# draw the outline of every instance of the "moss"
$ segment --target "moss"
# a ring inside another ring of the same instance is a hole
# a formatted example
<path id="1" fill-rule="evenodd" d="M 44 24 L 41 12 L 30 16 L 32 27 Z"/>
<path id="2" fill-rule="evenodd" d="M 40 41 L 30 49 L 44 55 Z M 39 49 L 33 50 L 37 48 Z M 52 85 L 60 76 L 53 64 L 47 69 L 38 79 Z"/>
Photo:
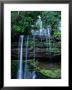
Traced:
<path id="1" fill-rule="evenodd" d="M 32 70 L 35 70 L 43 75 L 47 77 L 54 78 L 61 78 L 61 69 L 56 67 L 55 68 L 51 68 L 47 69 L 48 68 L 42 67 L 42 68 L 38 66 L 38 62 L 37 60 L 34 64 L 32 58 L 31 60 L 28 60 L 27 64 L 28 63 L 32 66 Z M 18 60 L 13 60 L 11 64 L 13 66 L 11 67 L 12 73 L 12 77 L 15 73 L 16 75 L 17 70 L 18 66 L 17 68 L 18 64 Z M 22 62 L 25 63 L 25 61 Z"/>
<path id="2" fill-rule="evenodd" d="M 55 68 L 47 69 L 43 67 L 44 68 L 39 68 L 41 67 L 37 66 L 38 62 L 35 63 L 35 66 L 34 64 L 31 60 L 30 64 L 34 67 L 34 71 L 35 69 L 36 71 L 41 73 L 42 74 L 47 77 L 54 78 L 60 78 L 61 76 L 61 69 L 59 68 Z"/>
<path id="3" fill-rule="evenodd" d="M 59 69 L 54 69 L 56 70 L 49 69 L 51 70 L 37 68 L 38 71 L 42 74 L 48 77 L 53 78 L 60 78 L 61 76 L 61 70 Z"/>

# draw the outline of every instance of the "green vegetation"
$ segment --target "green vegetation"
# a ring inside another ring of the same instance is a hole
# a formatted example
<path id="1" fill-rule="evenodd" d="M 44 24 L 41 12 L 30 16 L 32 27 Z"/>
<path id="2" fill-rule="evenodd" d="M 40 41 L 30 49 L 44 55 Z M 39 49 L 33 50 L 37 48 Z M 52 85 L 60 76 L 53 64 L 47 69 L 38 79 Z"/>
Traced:
<path id="1" fill-rule="evenodd" d="M 36 25 L 36 21 L 39 15 L 42 17 L 43 25 L 44 29 L 45 28 L 49 25 L 50 25 L 52 29 L 52 34 L 54 31 L 58 31 L 59 29 L 59 25 L 61 18 L 61 12 L 59 11 L 27 11 L 23 12 L 25 11 L 20 11 L 18 15 L 18 11 L 12 11 L 11 14 L 11 26 L 12 32 L 17 33 L 31 34 L 30 30 L 32 29 L 30 28 L 34 28 L 34 29 L 38 28 L 38 25 Z"/>
<path id="2" fill-rule="evenodd" d="M 40 69 L 42 68 L 38 69 L 39 72 L 48 77 L 53 78 L 61 78 L 61 69 L 56 69 L 58 68 L 54 69 L 48 69 L 50 70 L 43 68 L 45 69 Z"/>
<path id="3" fill-rule="evenodd" d="M 55 67 L 51 68 L 48 69 L 42 66 L 42 68 L 36 64 L 40 63 L 36 61 L 36 62 L 35 66 L 34 63 L 31 62 L 31 64 L 37 72 L 39 72 L 45 76 L 47 77 L 54 78 L 61 78 L 61 69 L 57 67 L 53 68 Z"/>
<path id="4" fill-rule="evenodd" d="M 40 62 L 36 61 L 34 65 L 34 63 L 32 59 L 27 61 L 29 62 L 27 63 L 31 63 L 29 64 L 33 67 L 32 70 L 34 70 L 49 78 L 61 78 L 61 69 L 57 67 L 53 67 L 48 69 L 42 66 L 43 67 L 39 67 L 38 64 Z M 18 60 L 12 60 L 11 66 L 12 64 L 12 70 L 11 68 L 12 72 L 12 76 L 14 74 L 18 74 L 16 73 L 18 69 L 17 68 Z M 25 63 L 25 61 L 22 62 Z"/>
<path id="5" fill-rule="evenodd" d="M 56 58 L 52 60 L 54 61 L 57 58 L 57 62 L 59 60 L 61 60 L 59 59 L 61 58 L 56 56 L 58 55 L 60 56 L 61 54 L 61 32 L 60 28 L 61 18 L 61 12 L 59 11 L 18 11 L 20 12 L 16 11 L 12 11 L 11 14 L 11 35 L 12 33 L 11 37 L 12 43 L 11 42 L 12 47 L 11 48 L 12 52 L 10 53 L 12 53 L 11 62 L 11 74 L 14 78 L 17 74 L 18 68 L 18 59 L 17 61 L 18 55 L 18 45 L 19 35 L 23 34 L 24 36 L 26 35 L 33 36 L 31 35 L 31 31 L 32 29 L 36 30 L 40 28 L 39 25 L 36 24 L 38 16 L 42 16 L 41 17 L 43 24 L 43 28 L 48 28 L 46 27 L 51 26 L 51 37 L 47 39 L 45 38 L 47 37 L 36 37 L 35 40 L 35 56 L 36 54 L 35 59 L 36 61 L 34 62 L 33 63 L 33 59 L 28 60 L 27 63 L 32 67 L 31 69 L 36 71 L 37 72 L 38 72 L 44 76 L 48 78 L 61 78 L 61 67 L 57 67 L 56 65 L 52 67 L 45 66 L 47 65 L 45 64 L 48 63 L 49 66 L 50 64 L 47 62 L 49 61 L 51 60 L 49 58 L 55 57 Z M 33 37 L 29 37 L 28 44 L 28 51 L 30 58 L 33 58 L 34 44 L 34 42 Z M 23 58 L 24 59 L 26 54 L 26 41 L 24 41 L 23 52 L 23 56 L 24 54 Z M 41 61 L 36 60 L 39 56 L 39 59 L 43 57 L 43 58 L 46 57 L 48 61 L 45 63 L 43 59 L 43 62 L 40 60 Z M 23 63 L 24 65 L 25 61 L 23 59 Z M 45 65 L 43 67 L 42 63 Z M 53 61 L 52 64 L 54 65 Z M 61 62 L 59 61 L 59 62 L 60 64 Z"/>

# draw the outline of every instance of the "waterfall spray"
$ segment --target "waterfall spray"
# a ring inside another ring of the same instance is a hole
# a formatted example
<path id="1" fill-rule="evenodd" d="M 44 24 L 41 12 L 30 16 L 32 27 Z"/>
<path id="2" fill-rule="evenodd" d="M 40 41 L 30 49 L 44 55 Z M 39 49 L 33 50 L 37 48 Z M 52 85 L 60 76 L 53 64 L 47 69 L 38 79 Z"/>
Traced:
<path id="1" fill-rule="evenodd" d="M 35 36 L 33 35 L 34 47 L 34 54 L 33 61 L 35 67 Z M 36 74 L 35 69 L 32 73 L 32 79 L 35 79 L 36 78 Z"/>
<path id="2" fill-rule="evenodd" d="M 23 37 L 25 36 L 21 35 L 20 34 L 19 41 L 19 46 L 18 51 L 19 49 L 18 53 L 19 51 L 19 67 L 18 71 L 17 76 L 18 79 L 22 79 L 22 72 L 23 74 L 22 66 L 23 54 Z"/>
<path id="3" fill-rule="evenodd" d="M 27 79 L 29 77 L 28 72 L 28 62 L 27 64 L 28 60 L 28 44 L 29 36 L 27 34 L 26 46 L 26 50 L 25 61 L 24 74 L 24 79 Z"/>

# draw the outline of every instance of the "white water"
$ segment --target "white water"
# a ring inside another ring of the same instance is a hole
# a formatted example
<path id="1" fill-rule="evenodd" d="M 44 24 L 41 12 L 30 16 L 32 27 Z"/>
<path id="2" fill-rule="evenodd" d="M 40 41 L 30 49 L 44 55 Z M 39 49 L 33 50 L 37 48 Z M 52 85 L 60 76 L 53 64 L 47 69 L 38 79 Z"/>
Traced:
<path id="1" fill-rule="evenodd" d="M 23 40 L 24 36 L 23 35 L 19 35 L 21 36 L 18 38 L 20 38 L 19 43 L 19 67 L 17 75 L 17 78 L 20 79 L 24 78 L 25 79 L 31 79 L 29 78 L 35 79 L 36 77 L 36 73 L 35 69 L 32 73 L 29 71 L 28 58 L 28 46 L 29 42 L 28 44 L 29 39 L 29 35 L 27 35 L 26 44 L 26 50 L 25 61 L 24 72 L 24 76 L 23 73 L 23 69 L 22 71 L 23 67 L 22 68 L 23 64 L 22 66 L 23 54 Z M 48 51 L 48 46 L 49 45 L 49 51 L 51 47 L 50 38 L 51 37 L 50 30 L 52 29 L 48 28 L 47 29 L 45 32 L 46 42 L 47 45 L 46 51 Z M 40 31 L 39 35 L 42 36 L 44 32 L 43 31 L 41 18 L 40 16 L 38 20 L 37 19 L 37 24 L 41 25 L 40 26 L 39 33 Z M 33 57 L 33 62 L 35 66 L 35 36 L 33 35 L 34 46 Z M 42 37 L 41 39 L 41 44 L 42 42 Z M 33 31 L 32 32 L 33 34 Z M 47 43 L 50 43 L 48 44 Z"/>
<path id="2" fill-rule="evenodd" d="M 47 33 L 49 38 L 51 37 L 50 30 L 51 32 L 51 28 L 48 27 L 47 29 Z"/>
<path id="3" fill-rule="evenodd" d="M 32 71 L 32 74 L 30 70 L 29 72 L 30 68 L 28 62 L 28 48 L 29 42 L 28 44 L 29 40 L 29 36 L 27 34 L 26 44 L 26 48 L 25 61 L 24 72 L 24 76 L 23 73 L 23 42 L 24 44 L 23 40 L 24 36 L 22 35 L 20 35 L 19 40 L 19 46 L 18 50 L 19 54 L 18 53 L 19 57 L 19 60 L 18 65 L 19 63 L 18 68 L 17 79 L 32 79 L 30 78 L 35 79 L 36 77 L 36 72 L 34 71 Z M 35 66 L 35 36 L 33 36 L 34 45 L 33 58 L 33 62 Z"/>
<path id="4" fill-rule="evenodd" d="M 42 23 L 41 16 L 38 16 L 37 23 L 36 21 L 36 26 L 40 27 L 39 28 L 40 35 L 42 35 Z"/>
<path id="5" fill-rule="evenodd" d="M 51 50 L 51 41 L 50 43 L 51 32 L 50 34 L 51 30 L 50 25 L 47 29 L 46 41 L 46 45 L 48 43 L 46 50 L 47 52 L 48 50 L 48 44 L 49 46 L 49 50 Z"/>
<path id="6" fill-rule="evenodd" d="M 18 38 L 20 38 L 19 43 L 19 68 L 17 76 L 18 79 L 22 79 L 23 69 L 22 71 L 22 66 L 23 54 L 23 40 L 24 36 L 23 35 L 19 35 L 21 36 Z"/>
<path id="7" fill-rule="evenodd" d="M 34 47 L 34 51 L 33 54 L 34 52 L 33 62 L 35 67 L 35 36 L 33 35 Z M 32 73 L 32 79 L 35 79 L 36 78 L 36 74 L 35 69 Z"/>
<path id="8" fill-rule="evenodd" d="M 29 36 L 27 36 L 26 45 L 26 50 L 25 61 L 24 74 L 24 79 L 26 79 L 30 78 L 29 67 L 27 61 L 28 63 L 28 46 Z"/>
<path id="9" fill-rule="evenodd" d="M 34 46 L 34 63 L 35 61 L 35 36 L 33 36 Z"/>
<path id="10" fill-rule="evenodd" d="M 46 52 L 48 52 L 48 47 L 47 42 L 48 44 L 48 39 L 46 35 L 46 45 L 47 49 L 46 47 Z"/>
<path id="11" fill-rule="evenodd" d="M 32 79 L 35 79 L 36 77 L 36 72 L 34 70 L 32 73 Z"/>

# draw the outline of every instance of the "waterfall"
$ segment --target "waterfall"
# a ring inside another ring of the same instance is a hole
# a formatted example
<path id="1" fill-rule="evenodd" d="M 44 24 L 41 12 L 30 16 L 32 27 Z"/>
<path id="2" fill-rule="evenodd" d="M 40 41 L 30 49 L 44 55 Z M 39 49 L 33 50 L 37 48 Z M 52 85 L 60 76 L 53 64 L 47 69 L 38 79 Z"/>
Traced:
<path id="1" fill-rule="evenodd" d="M 25 61 L 24 74 L 24 79 L 26 79 L 30 78 L 30 74 L 28 70 L 29 69 L 28 60 L 28 46 L 29 36 L 27 34 L 26 45 L 26 50 Z"/>
<path id="2" fill-rule="evenodd" d="M 38 18 L 36 24 L 36 25 L 39 29 L 40 35 L 42 35 L 42 23 L 41 16 L 38 16 Z"/>
<path id="3" fill-rule="evenodd" d="M 19 43 L 18 47 L 19 45 L 18 50 L 19 53 L 18 54 L 19 58 L 18 63 L 18 67 L 17 78 L 20 79 L 35 79 L 37 75 L 36 76 L 36 71 L 35 70 L 31 71 L 30 72 L 30 67 L 28 62 L 29 62 L 28 58 L 29 60 L 28 56 L 29 50 L 28 51 L 29 47 L 29 35 L 26 35 L 26 37 L 25 44 L 24 41 L 25 37 L 24 39 L 25 36 L 24 35 L 20 35 L 19 38 Z M 42 37 L 45 36 L 46 47 L 46 51 L 47 53 L 49 49 L 50 52 L 51 48 L 51 42 L 50 41 L 51 35 L 50 31 L 51 33 L 51 28 L 49 24 L 47 28 L 48 29 L 43 29 L 42 26 L 42 21 L 40 16 L 39 15 L 36 25 L 39 25 L 39 32 L 41 32 L 37 34 L 40 36 L 41 42 L 39 43 L 43 44 L 43 40 Z M 34 30 L 32 28 L 33 42 L 34 42 L 33 46 L 34 44 L 33 49 L 34 47 L 33 54 L 33 63 L 35 67 L 35 56 L 36 58 L 35 53 L 35 35 L 36 35 Z M 25 55 L 24 68 L 23 67 L 23 61 L 22 63 L 23 59 L 23 44 L 24 42 L 26 48 L 25 49 Z M 24 74 L 23 72 L 24 70 Z"/>
<path id="4" fill-rule="evenodd" d="M 19 46 L 18 50 L 19 54 L 19 64 L 18 62 L 19 66 L 18 69 L 19 67 L 18 71 L 17 76 L 18 79 L 22 79 L 23 74 L 22 76 L 23 73 L 22 66 L 23 54 L 23 40 L 24 36 L 22 35 L 20 35 L 19 40 Z"/>
<path id="5" fill-rule="evenodd" d="M 48 44 L 47 46 L 48 41 L 48 37 L 46 35 L 46 52 L 48 52 Z"/>
<path id="6" fill-rule="evenodd" d="M 51 35 L 50 31 L 51 33 L 51 26 L 49 24 L 47 30 L 48 30 L 48 34 L 49 46 L 49 52 L 51 49 L 51 42 L 50 41 Z"/>
<path id="7" fill-rule="evenodd" d="M 33 35 L 34 47 L 34 63 L 35 61 L 35 36 Z"/>
<path id="8" fill-rule="evenodd" d="M 50 34 L 51 28 L 49 25 L 47 29 L 48 38 L 52 37 L 51 36 Z"/>
<path id="9" fill-rule="evenodd" d="M 47 29 L 46 32 L 47 30 L 46 35 L 46 42 L 47 46 L 46 51 L 48 51 L 48 47 L 49 45 L 49 50 L 51 50 L 51 44 L 50 39 L 51 35 L 50 31 L 51 33 L 51 27 L 52 26 L 48 25 Z M 47 44 L 48 43 L 50 44 Z"/>
<path id="10" fill-rule="evenodd" d="M 33 62 L 35 67 L 35 36 L 33 35 L 34 46 L 34 50 L 33 54 L 34 52 L 34 56 L 33 59 L 34 57 Z M 35 69 L 32 73 L 32 79 L 35 79 L 36 78 L 36 74 Z"/>

